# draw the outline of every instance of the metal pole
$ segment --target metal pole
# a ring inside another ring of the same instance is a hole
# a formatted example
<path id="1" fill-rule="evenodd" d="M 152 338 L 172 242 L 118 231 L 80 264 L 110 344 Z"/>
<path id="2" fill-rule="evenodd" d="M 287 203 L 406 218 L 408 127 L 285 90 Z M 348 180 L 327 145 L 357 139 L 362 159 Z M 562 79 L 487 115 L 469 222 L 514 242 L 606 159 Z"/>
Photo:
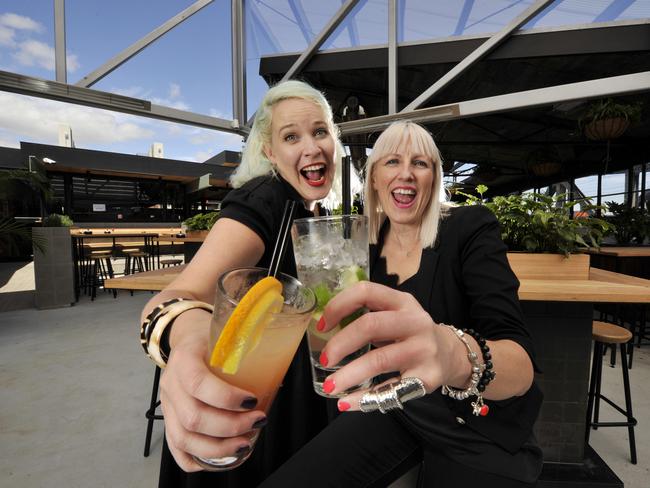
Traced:
<path id="1" fill-rule="evenodd" d="M 245 125 L 247 114 L 246 100 L 245 49 L 244 14 L 243 0 L 232 0 L 231 6 L 232 72 L 232 88 L 233 118 L 238 127 Z"/>
<path id="2" fill-rule="evenodd" d="M 65 0 L 55 0 L 55 58 L 56 82 L 67 83 L 66 45 L 65 20 Z"/>
<path id="3" fill-rule="evenodd" d="M 388 21 L 388 113 L 393 114 L 397 112 L 398 69 L 397 56 L 397 0 L 389 0 Z"/>

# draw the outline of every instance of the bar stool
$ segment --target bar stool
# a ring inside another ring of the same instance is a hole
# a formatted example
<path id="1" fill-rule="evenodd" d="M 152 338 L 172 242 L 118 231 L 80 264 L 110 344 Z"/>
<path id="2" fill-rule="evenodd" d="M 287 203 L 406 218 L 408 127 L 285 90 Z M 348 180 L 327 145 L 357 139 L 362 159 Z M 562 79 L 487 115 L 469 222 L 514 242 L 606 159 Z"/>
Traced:
<path id="1" fill-rule="evenodd" d="M 160 260 L 160 264 L 162 268 L 170 267 L 179 265 L 182 263 L 182 259 L 178 258 L 166 258 Z"/>
<path id="2" fill-rule="evenodd" d="M 147 427 L 145 439 L 144 457 L 148 457 L 150 452 L 150 447 L 154 420 L 162 420 L 164 416 L 156 414 L 156 409 L 160 404 L 160 400 L 158 400 L 158 392 L 161 369 L 156 364 L 155 368 L 153 384 L 149 408 L 145 413 L 145 417 L 147 420 Z"/>
<path id="3" fill-rule="evenodd" d="M 94 251 L 90 252 L 89 257 L 90 265 L 87 270 L 88 274 L 86 280 L 91 296 L 91 301 L 96 298 L 96 291 L 99 286 L 103 286 L 104 280 L 109 278 L 113 278 L 114 274 L 111 261 L 112 252 L 107 250 L 105 251 Z M 114 297 L 116 297 L 116 290 L 113 290 Z"/>
<path id="4" fill-rule="evenodd" d="M 599 427 L 621 427 L 626 426 L 628 430 L 631 458 L 631 463 L 636 465 L 637 461 L 634 426 L 638 423 L 633 416 L 626 346 L 632 338 L 632 333 L 625 328 L 606 322 L 594 321 L 592 327 L 592 337 L 594 345 L 590 384 L 588 396 L 585 443 L 589 441 L 591 427 L 595 430 Z M 625 400 L 625 410 L 608 398 L 601 394 L 602 367 L 604 347 L 609 344 L 616 348 L 616 344 L 620 345 L 621 363 Z M 599 408 L 601 399 L 626 417 L 626 422 L 599 422 Z"/>

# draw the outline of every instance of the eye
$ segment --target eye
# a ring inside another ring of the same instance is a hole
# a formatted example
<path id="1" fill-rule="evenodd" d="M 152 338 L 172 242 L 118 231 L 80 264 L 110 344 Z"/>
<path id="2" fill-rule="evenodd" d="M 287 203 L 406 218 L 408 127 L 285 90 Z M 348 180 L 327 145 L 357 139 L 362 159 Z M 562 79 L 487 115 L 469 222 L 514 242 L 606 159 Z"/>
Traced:
<path id="1" fill-rule="evenodd" d="M 284 136 L 283 139 L 286 142 L 294 142 L 297 140 L 297 136 L 294 134 L 291 133 Z"/>
<path id="2" fill-rule="evenodd" d="M 389 166 L 393 166 L 399 164 L 399 160 L 395 158 L 391 158 L 393 159 L 388 159 L 385 163 L 385 165 Z"/>
<path id="3" fill-rule="evenodd" d="M 327 129 L 325 128 L 319 128 L 314 131 L 314 136 L 319 137 L 327 136 L 329 133 Z"/>
<path id="4" fill-rule="evenodd" d="M 428 161 L 420 159 L 416 160 L 414 160 L 413 163 L 416 167 L 424 168 L 428 168 L 429 166 L 429 165 Z"/>

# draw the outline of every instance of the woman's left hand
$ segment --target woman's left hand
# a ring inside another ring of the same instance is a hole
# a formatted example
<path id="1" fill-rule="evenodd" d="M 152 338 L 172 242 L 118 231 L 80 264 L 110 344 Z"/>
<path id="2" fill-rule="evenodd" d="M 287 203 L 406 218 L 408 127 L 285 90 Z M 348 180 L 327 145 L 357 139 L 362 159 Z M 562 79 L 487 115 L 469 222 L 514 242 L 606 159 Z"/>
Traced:
<path id="1" fill-rule="evenodd" d="M 374 343 L 377 347 L 329 376 L 334 385 L 333 395 L 382 373 L 399 372 L 402 377 L 416 377 L 423 381 L 427 394 L 445 384 L 461 386 L 469 380 L 471 368 L 462 344 L 451 329 L 437 325 L 412 295 L 376 283 L 360 282 L 336 295 L 328 304 L 322 316 L 325 322 L 323 331 L 329 330 L 343 318 L 364 306 L 370 310 L 332 337 L 324 349 L 321 361 L 330 366 L 336 365 L 342 358 L 369 343 Z M 339 399 L 339 410 L 359 410 L 359 401 L 367 390 L 363 390 Z"/>

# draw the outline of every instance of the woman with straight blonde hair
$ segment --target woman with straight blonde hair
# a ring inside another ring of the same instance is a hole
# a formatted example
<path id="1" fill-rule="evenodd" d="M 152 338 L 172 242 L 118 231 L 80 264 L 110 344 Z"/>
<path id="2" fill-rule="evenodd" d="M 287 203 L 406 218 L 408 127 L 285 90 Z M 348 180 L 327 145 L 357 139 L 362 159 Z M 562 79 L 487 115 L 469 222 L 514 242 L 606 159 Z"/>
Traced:
<path id="1" fill-rule="evenodd" d="M 344 357 L 368 342 L 376 345 L 369 353 L 337 370 L 324 381 L 324 389 L 333 395 L 373 377 L 377 385 L 368 390 L 356 392 L 338 399 L 338 410 L 345 412 L 264 483 L 263 487 L 304 486 L 386 487 L 413 465 L 420 464 L 418 487 L 446 488 L 474 486 L 508 488 L 534 487 L 542 466 L 542 455 L 532 431 L 541 403 L 541 393 L 533 381 L 534 350 L 517 297 L 518 282 L 509 266 L 497 219 L 483 206 L 454 207 L 442 201 L 442 175 L 440 154 L 429 132 L 412 122 L 395 122 L 378 139 L 369 158 L 365 186 L 365 211 L 370 221 L 370 260 L 371 282 L 360 282 L 334 296 L 326 307 L 317 328 L 326 333 L 344 317 L 364 306 L 369 311 L 331 337 L 320 358 L 323 366 L 334 366 Z"/>

